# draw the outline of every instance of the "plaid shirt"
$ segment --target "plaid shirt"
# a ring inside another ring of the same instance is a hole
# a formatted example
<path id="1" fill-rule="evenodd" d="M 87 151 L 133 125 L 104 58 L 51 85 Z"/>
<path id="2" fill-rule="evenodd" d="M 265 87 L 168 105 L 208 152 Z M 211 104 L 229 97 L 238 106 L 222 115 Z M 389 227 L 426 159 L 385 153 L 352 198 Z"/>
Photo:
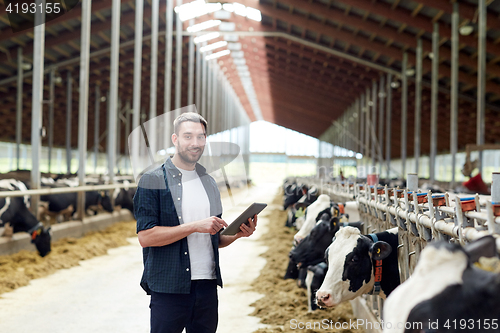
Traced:
<path id="1" fill-rule="evenodd" d="M 165 163 L 158 167 L 145 173 L 140 179 L 134 199 L 134 214 L 137 221 L 137 232 L 159 226 L 177 226 L 182 218 L 182 174 L 174 165 L 169 157 Z M 149 295 L 151 291 L 163 293 L 174 293 L 189 294 L 191 285 L 191 273 L 187 237 L 171 244 L 159 247 L 151 247 L 143 248 L 143 254 L 144 270 L 140 285 Z M 210 215 L 221 217 L 222 213 L 222 207 L 219 190 L 215 181 L 200 164 L 196 164 L 196 170 L 207 193 L 210 204 Z M 222 287 L 222 282 L 219 264 L 219 234 L 211 236 L 212 245 L 214 254 L 217 284 Z"/>

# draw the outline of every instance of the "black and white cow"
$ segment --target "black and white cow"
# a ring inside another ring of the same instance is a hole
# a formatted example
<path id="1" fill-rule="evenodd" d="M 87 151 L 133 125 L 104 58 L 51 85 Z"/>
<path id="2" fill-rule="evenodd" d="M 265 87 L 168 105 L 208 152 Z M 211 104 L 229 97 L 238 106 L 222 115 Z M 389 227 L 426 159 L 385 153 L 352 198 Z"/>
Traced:
<path id="1" fill-rule="evenodd" d="M 308 266 L 312 266 L 324 261 L 325 261 L 325 251 L 331 243 L 333 238 L 339 229 L 339 228 L 348 226 L 355 227 L 362 230 L 363 222 L 357 222 L 350 223 L 340 222 L 338 217 L 333 217 L 327 213 L 323 213 L 320 219 L 307 237 L 289 252 L 289 265 L 287 269 L 287 276 L 294 276 L 294 270 L 300 270 L 297 277 L 297 284 L 299 287 L 306 288 L 306 278 Z"/>
<path id="2" fill-rule="evenodd" d="M 294 245 L 291 250 L 289 254 L 289 263 L 285 274 L 284 279 L 298 279 L 298 283 L 299 287 L 305 287 L 306 269 L 308 264 L 313 264 L 312 261 L 303 266 L 302 274 L 300 274 L 299 269 L 302 264 L 295 260 L 299 254 L 300 258 L 304 252 L 305 255 L 305 250 L 309 246 L 302 246 L 298 251 L 296 250 L 300 243 L 294 241 Z M 335 230 L 334 224 L 338 223 L 338 218 L 332 219 L 331 213 L 325 212 L 323 211 L 316 217 L 315 222 L 319 223 L 318 229 L 325 230 L 330 230 L 329 233 L 333 235 L 329 239 L 326 248 L 330 244 L 334 233 L 338 228 Z M 313 263 L 318 263 L 322 260 L 324 253 L 324 249 L 319 258 L 320 259 Z M 314 209 L 309 211 L 316 211 Z M 329 208 L 326 210 L 329 211 Z"/>
<path id="3" fill-rule="evenodd" d="M 397 255 L 398 237 L 396 228 L 370 235 L 362 235 L 358 229 L 353 227 L 344 227 L 337 232 L 334 240 L 328 249 L 328 272 L 322 285 L 316 294 L 317 304 L 324 307 L 332 307 L 361 295 L 370 293 L 379 294 L 383 298 L 389 295 L 400 283 Z"/>
<path id="4" fill-rule="evenodd" d="M 136 188 L 132 188 L 126 187 L 114 191 L 114 201 L 115 207 L 119 206 L 124 209 L 129 209 L 132 214 L 134 213 L 133 204 L 133 198 L 135 194 L 136 190 Z M 130 184 L 128 180 L 125 180 L 122 182 L 126 185 Z"/>
<path id="5" fill-rule="evenodd" d="M 296 221 L 305 215 L 305 211 L 307 207 L 311 204 L 316 201 L 319 195 L 318 191 L 316 187 L 311 187 L 306 194 L 301 197 L 297 202 L 292 205 L 288 207 L 287 219 L 285 225 L 287 227 L 296 227 Z"/>
<path id="6" fill-rule="evenodd" d="M 290 206 L 297 202 L 302 196 L 307 194 L 309 188 L 305 185 L 301 185 L 293 184 L 292 185 L 285 187 L 284 202 L 283 210 L 284 209 L 285 210 Z"/>
<path id="7" fill-rule="evenodd" d="M 488 257 L 496 256 L 495 237 L 487 236 L 477 240 L 463 248 L 459 245 L 450 243 L 442 242 L 431 243 L 422 250 L 419 260 L 411 277 L 392 292 L 384 304 L 384 332 L 404 333 L 429 332 L 437 333 L 446 332 L 500 332 L 500 274 L 483 270 L 475 266 L 474 262 L 481 256 Z"/>
<path id="8" fill-rule="evenodd" d="M 40 195 L 40 200 L 48 203 L 48 211 L 52 213 L 58 214 L 62 212 L 75 211 L 77 206 L 77 192 L 67 193 Z M 111 199 L 107 193 L 103 191 L 90 191 L 85 193 L 85 211 L 92 209 L 93 215 L 97 214 L 96 208 L 101 207 L 108 212 L 113 212 L 113 208 L 111 203 Z"/>
<path id="9" fill-rule="evenodd" d="M 28 232 L 31 236 L 31 241 L 37 249 L 40 256 L 45 257 L 51 250 L 51 241 L 50 228 L 46 229 L 29 210 L 23 197 L 6 197 L 4 198 L 0 198 L 0 226 L 8 222 L 12 227 L 14 233 L 21 232 Z M 0 180 L 0 191 L 21 190 L 26 188 L 24 184 L 21 185 L 14 180 Z M 6 181 L 9 181 L 10 186 L 7 186 Z"/>
<path id="10" fill-rule="evenodd" d="M 327 262 L 321 262 L 317 264 L 307 267 L 307 274 L 305 282 L 307 291 L 308 303 L 308 312 L 311 312 L 319 308 L 317 307 L 316 300 L 315 291 L 319 289 L 325 278 L 328 268 Z"/>
<path id="11" fill-rule="evenodd" d="M 340 223 L 337 217 L 332 217 L 325 213 L 324 213 L 318 223 L 313 228 L 308 236 L 293 249 L 290 252 L 289 256 L 292 261 L 295 262 L 298 267 L 307 267 L 311 265 L 315 265 L 320 262 L 325 260 L 325 251 L 331 244 L 333 238 L 341 227 L 345 227 L 350 226 L 362 230 L 363 222 L 344 223 Z"/>
<path id="12" fill-rule="evenodd" d="M 340 215 L 340 211 L 339 206 L 331 201 L 328 195 L 323 194 L 318 197 L 318 199 L 308 206 L 305 212 L 303 225 L 299 225 L 297 220 L 297 226 L 299 230 L 294 236 L 294 242 L 297 244 L 301 242 L 311 231 L 324 213 L 330 214 L 330 217 L 337 217 Z"/>

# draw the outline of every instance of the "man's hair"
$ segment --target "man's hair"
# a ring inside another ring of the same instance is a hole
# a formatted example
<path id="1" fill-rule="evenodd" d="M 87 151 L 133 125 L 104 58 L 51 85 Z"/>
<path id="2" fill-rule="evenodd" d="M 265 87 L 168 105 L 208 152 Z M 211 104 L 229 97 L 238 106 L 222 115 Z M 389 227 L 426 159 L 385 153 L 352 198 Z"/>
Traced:
<path id="1" fill-rule="evenodd" d="M 174 128 L 174 133 L 178 135 L 178 130 L 180 125 L 184 122 L 189 121 L 193 122 L 200 123 L 204 126 L 205 132 L 207 131 L 207 122 L 200 114 L 193 112 L 188 112 L 180 114 L 173 122 Z"/>

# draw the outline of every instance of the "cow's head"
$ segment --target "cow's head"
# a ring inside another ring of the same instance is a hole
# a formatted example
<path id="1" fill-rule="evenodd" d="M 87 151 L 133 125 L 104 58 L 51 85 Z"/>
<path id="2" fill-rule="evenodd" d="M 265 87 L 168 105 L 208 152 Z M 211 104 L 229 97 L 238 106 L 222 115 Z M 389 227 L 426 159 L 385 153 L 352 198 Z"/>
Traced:
<path id="1" fill-rule="evenodd" d="M 107 192 L 103 191 L 101 191 L 99 195 L 100 195 L 100 203 L 104 210 L 108 212 L 113 212 L 114 209 L 113 208 L 111 201 L 111 199 Z"/>
<path id="2" fill-rule="evenodd" d="M 31 243 L 33 243 L 37 249 L 41 257 L 46 256 L 51 250 L 51 241 L 50 226 L 47 230 L 40 222 L 32 232 L 31 230 Z"/>
<path id="3" fill-rule="evenodd" d="M 467 320 L 469 315 L 474 316 L 480 314 L 481 318 L 496 317 L 488 312 L 498 313 L 498 308 L 491 301 L 497 298 L 500 287 L 500 278 L 498 273 L 478 269 L 477 261 L 483 257 L 497 260 L 496 239 L 489 234 L 463 247 L 458 244 L 441 241 L 429 243 L 422 251 L 412 276 L 394 290 L 388 297 L 384 305 L 384 322 L 395 328 L 398 322 L 411 323 L 413 328 L 415 322 L 424 323 L 423 329 L 428 329 L 425 324 L 441 319 L 452 321 Z M 399 332 L 403 332 L 402 328 Z"/>
<path id="4" fill-rule="evenodd" d="M 337 232 L 334 240 L 328 249 L 328 271 L 324 281 L 316 296 L 319 306 L 331 307 L 336 306 L 342 302 L 353 299 L 360 295 L 368 293 L 372 290 L 374 285 L 373 260 L 381 260 L 387 257 L 392 251 L 391 247 L 388 243 L 380 241 L 374 243 L 371 238 L 360 234 L 359 229 L 352 227 L 345 227 Z"/>
<path id="5" fill-rule="evenodd" d="M 339 220 L 335 217 L 331 218 L 329 214 L 323 213 L 318 222 L 311 231 L 309 235 L 302 241 L 290 252 L 290 258 L 300 267 L 305 267 L 316 264 L 323 259 L 324 253 L 326 249 L 331 243 L 333 237 L 339 228 Z"/>

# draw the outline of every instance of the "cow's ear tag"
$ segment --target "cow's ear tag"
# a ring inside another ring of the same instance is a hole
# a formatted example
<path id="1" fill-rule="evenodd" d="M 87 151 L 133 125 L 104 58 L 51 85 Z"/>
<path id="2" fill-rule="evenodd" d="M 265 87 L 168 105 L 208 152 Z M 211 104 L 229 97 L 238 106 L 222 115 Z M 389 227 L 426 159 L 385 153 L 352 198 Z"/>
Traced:
<path id="1" fill-rule="evenodd" d="M 371 246 L 370 251 L 372 255 L 372 259 L 375 260 L 382 260 L 386 258 L 392 251 L 392 247 L 387 243 L 383 241 L 377 241 Z"/>
<path id="2" fill-rule="evenodd" d="M 105 197 L 105 192 L 103 191 L 100 192 L 101 197 Z"/>

